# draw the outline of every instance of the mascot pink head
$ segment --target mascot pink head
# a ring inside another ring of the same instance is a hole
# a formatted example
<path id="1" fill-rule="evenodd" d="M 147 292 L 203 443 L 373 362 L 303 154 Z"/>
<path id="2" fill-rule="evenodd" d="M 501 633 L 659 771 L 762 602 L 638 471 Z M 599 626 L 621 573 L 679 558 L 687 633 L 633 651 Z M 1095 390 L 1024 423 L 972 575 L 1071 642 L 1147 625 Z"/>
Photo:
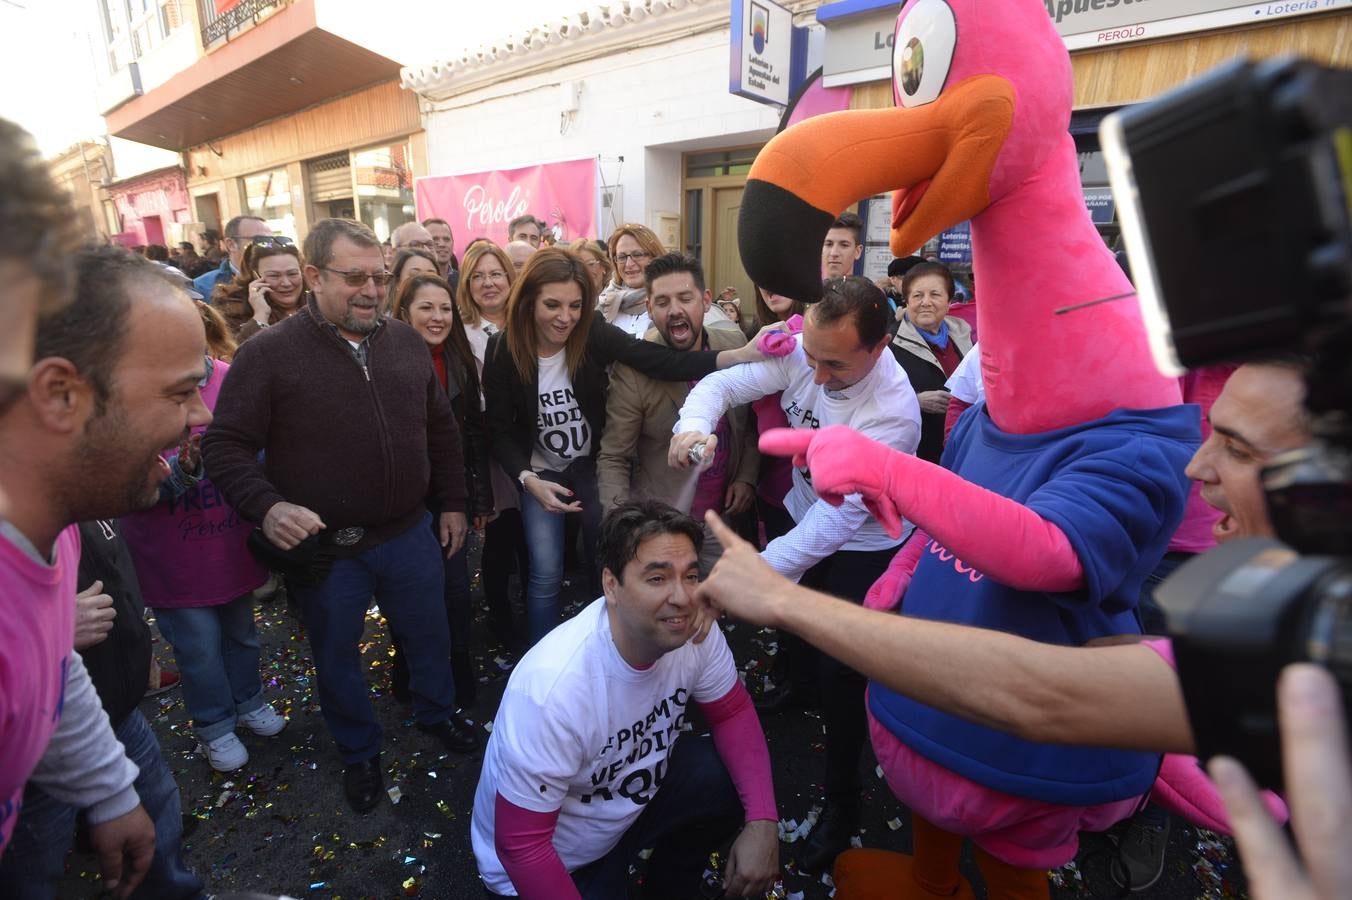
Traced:
<path id="1" fill-rule="evenodd" d="M 1127 299 L 1056 316 L 1056 308 L 1130 292 L 1131 286 L 1098 235 L 1084 204 L 1074 143 L 1068 131 L 1073 94 L 1069 56 L 1041 0 L 909 0 L 897 19 L 893 70 L 894 110 L 837 112 L 799 123 L 776 137 L 761 151 L 749 175 L 739 223 L 739 242 L 745 268 L 754 281 L 778 293 L 810 300 L 820 296 L 819 247 L 837 213 L 862 198 L 894 190 L 891 249 L 899 257 L 913 252 L 932 236 L 963 220 L 971 219 L 982 363 L 989 413 L 1002 431 L 1038 433 L 1101 418 L 1117 408 L 1155 408 L 1181 403 L 1176 381 L 1163 377 L 1153 366 L 1137 304 Z"/>

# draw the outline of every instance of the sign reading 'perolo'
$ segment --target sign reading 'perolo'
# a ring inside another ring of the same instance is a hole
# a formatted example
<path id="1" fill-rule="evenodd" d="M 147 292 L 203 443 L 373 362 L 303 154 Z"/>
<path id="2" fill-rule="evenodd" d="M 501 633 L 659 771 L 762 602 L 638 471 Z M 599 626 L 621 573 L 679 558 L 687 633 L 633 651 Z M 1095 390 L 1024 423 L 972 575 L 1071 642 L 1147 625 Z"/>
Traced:
<path id="1" fill-rule="evenodd" d="M 501 245 L 507 243 L 507 223 L 520 216 L 532 215 L 560 233 L 563 240 L 596 236 L 596 159 L 589 158 L 509 169 L 462 174 L 418 177 L 415 181 L 415 200 L 418 219 L 440 217 L 451 223 L 457 256 L 462 256 L 468 244 L 476 238 L 485 237 Z"/>
<path id="2" fill-rule="evenodd" d="M 1257 23 L 1272 19 L 1342 8 L 1352 8 L 1352 0 L 1281 0 L 1259 3 L 1230 0 L 1043 0 L 1070 50 L 1157 38 L 1202 30 Z"/>
<path id="3" fill-rule="evenodd" d="M 1274 0 L 1258 3 L 1235 0 L 1042 0 L 1068 48 L 1074 50 L 1161 38 L 1175 35 L 1342 9 L 1352 9 L 1352 0 Z M 890 79 L 896 18 L 903 6 L 902 2 L 845 0 L 820 6 L 815 16 L 826 29 L 823 59 L 823 81 L 828 87 Z"/>

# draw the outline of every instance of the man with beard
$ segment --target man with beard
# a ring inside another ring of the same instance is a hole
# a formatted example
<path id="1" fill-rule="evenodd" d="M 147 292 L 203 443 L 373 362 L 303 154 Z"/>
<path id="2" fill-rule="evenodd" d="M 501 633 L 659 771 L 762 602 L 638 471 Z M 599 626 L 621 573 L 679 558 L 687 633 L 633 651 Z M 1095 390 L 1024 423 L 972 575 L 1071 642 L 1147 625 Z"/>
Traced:
<path id="1" fill-rule="evenodd" d="M 670 503 L 702 523 L 704 511 L 711 509 L 726 516 L 739 515 L 752 507 L 759 462 L 754 421 L 749 404 L 737 406 L 719 420 L 715 432 L 719 437 L 712 462 L 698 473 L 679 471 L 667 465 L 667 453 L 677 415 L 692 385 L 684 382 L 665 382 L 653 380 L 622 364 L 614 366 L 607 401 L 606 423 L 597 462 L 600 499 L 604 510 L 630 499 L 654 499 Z M 747 341 L 739 329 L 730 328 L 704 329 L 703 322 L 712 302 L 699 261 L 685 254 L 669 253 L 652 261 L 645 270 L 648 312 L 653 324 L 644 339 L 682 351 L 737 349 Z M 721 551 L 717 541 L 706 539 L 701 545 L 700 570 L 706 576 Z"/>
<path id="2" fill-rule="evenodd" d="M 230 504 L 247 519 L 260 523 L 264 539 L 306 571 L 291 590 L 301 608 L 317 666 L 321 712 L 345 762 L 344 788 L 349 805 L 360 813 L 375 807 L 384 791 L 380 759 L 382 734 L 368 695 L 359 648 L 367 609 L 375 593 L 407 660 L 417 726 L 456 753 L 474 752 L 480 738 L 457 713 L 449 663 L 450 641 L 443 601 L 443 566 L 436 541 L 450 556 L 459 550 L 467 533 L 465 477 L 455 419 L 422 338 L 407 323 L 382 317 L 388 280 L 377 237 L 363 223 L 327 218 L 317 223 L 304 242 L 305 276 L 313 295 L 307 307 L 240 347 L 218 397 L 214 422 L 201 443 L 205 467 Z M 432 523 L 428 504 L 445 511 Z"/>
<path id="3" fill-rule="evenodd" d="M 137 762 L 130 761 L 110 726 L 79 655 L 72 650 L 80 540 L 73 522 L 115 516 L 153 504 L 169 469 L 159 450 L 187 439 L 190 428 L 210 420 L 197 388 L 204 375 L 205 338 L 201 321 L 191 302 L 154 264 L 113 247 L 81 252 L 74 261 L 77 289 L 75 301 L 39 318 L 35 357 L 22 393 L 0 418 L 0 484 L 10 503 L 0 526 L 0 597 L 7 606 L 0 624 L 0 849 L 15 832 L 23 781 L 61 803 L 82 810 L 103 870 L 105 890 L 127 897 L 145 875 L 156 848 L 155 828 L 138 801 L 138 788 L 177 794 L 152 736 L 137 747 Z M 59 244 L 42 251 L 58 256 Z M 4 197 L 14 197 L 5 178 Z"/>

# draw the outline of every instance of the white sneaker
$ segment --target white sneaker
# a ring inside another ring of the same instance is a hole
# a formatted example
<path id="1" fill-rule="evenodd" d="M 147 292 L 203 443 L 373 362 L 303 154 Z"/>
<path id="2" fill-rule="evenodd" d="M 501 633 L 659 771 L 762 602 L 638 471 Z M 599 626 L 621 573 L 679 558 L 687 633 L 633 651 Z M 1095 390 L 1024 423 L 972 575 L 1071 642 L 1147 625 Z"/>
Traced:
<path id="1" fill-rule="evenodd" d="M 258 735 L 268 737 L 276 735 L 284 729 L 288 720 L 280 714 L 269 704 L 265 704 L 248 714 L 239 716 L 236 721 Z"/>
<path id="2" fill-rule="evenodd" d="M 241 768 L 248 762 L 249 757 L 246 749 L 233 732 L 228 732 L 217 739 L 199 744 L 198 750 L 205 755 L 211 767 L 218 772 L 231 772 Z"/>

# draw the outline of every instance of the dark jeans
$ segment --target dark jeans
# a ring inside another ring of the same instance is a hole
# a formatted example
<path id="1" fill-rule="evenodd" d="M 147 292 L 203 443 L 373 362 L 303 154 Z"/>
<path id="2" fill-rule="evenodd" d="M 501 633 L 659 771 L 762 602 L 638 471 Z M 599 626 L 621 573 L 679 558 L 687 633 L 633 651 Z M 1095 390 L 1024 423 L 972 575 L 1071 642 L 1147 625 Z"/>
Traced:
<path id="1" fill-rule="evenodd" d="M 201 896 L 205 886 L 202 880 L 186 866 L 182 856 L 182 816 L 179 790 L 163 757 L 153 732 L 140 710 L 133 710 L 114 731 L 129 758 L 140 770 L 133 787 L 155 827 L 156 847 L 152 863 L 144 881 L 132 896 L 149 900 L 176 900 Z M 31 784 L 25 789 L 22 809 L 15 824 L 13 836 L 0 861 L 0 898 L 7 900 L 48 900 L 57 896 L 58 887 L 64 875 L 65 858 L 74 838 L 77 810 Z"/>
<path id="2" fill-rule="evenodd" d="M 1148 575 L 1143 583 L 1137 607 L 1137 617 L 1142 629 L 1142 633 L 1149 635 L 1168 635 L 1165 615 L 1154 599 L 1154 594 L 1161 584 L 1178 568 L 1192 558 L 1194 554 L 1182 552 L 1168 552 L 1153 571 Z"/>
<path id="3" fill-rule="evenodd" d="M 519 643 L 518 633 L 514 623 L 509 591 L 510 574 L 515 564 L 523 592 L 529 580 L 529 558 L 520 509 L 506 509 L 485 526 L 481 565 L 481 582 L 488 607 L 489 623 L 495 639 L 512 649 Z"/>
<path id="4" fill-rule="evenodd" d="M 382 736 L 367 690 L 359 648 L 373 594 L 378 596 L 392 634 L 400 639 L 409 666 L 414 715 L 419 723 L 431 724 L 448 720 L 457 706 L 449 663 L 450 639 L 444 600 L 442 549 L 430 528 L 430 513 L 407 531 L 354 557 L 337 560 L 325 582 L 319 587 L 290 586 L 302 611 L 316 667 L 320 705 L 326 724 L 346 764 L 367 760 L 379 754 Z"/>
<path id="5" fill-rule="evenodd" d="M 565 544 L 565 515 L 548 511 L 527 492 L 522 497 L 522 517 L 530 559 L 526 594 L 529 640 L 532 645 L 559 624 L 561 607 L 559 598 L 564 572 Z M 574 492 L 570 502 L 581 502 L 581 520 L 587 565 L 594 570 L 601 515 L 595 462 L 589 457 L 577 461 L 561 472 L 543 471 L 537 474 L 542 479 L 563 485 Z"/>
<path id="6" fill-rule="evenodd" d="M 720 850 L 734 838 L 744 824 L 744 812 L 735 788 L 710 736 L 685 735 L 675 743 L 660 789 L 610 853 L 573 871 L 571 876 L 584 900 L 622 900 L 627 892 L 629 866 L 645 848 L 655 850 L 647 863 L 646 885 L 657 890 L 658 897 L 698 898 L 710 852 Z"/>
<path id="7" fill-rule="evenodd" d="M 443 560 L 444 583 L 443 600 L 449 628 L 451 660 L 468 659 L 472 637 L 471 587 L 468 566 L 469 535 L 457 553 Z M 407 690 L 410 680 L 410 671 L 401 640 L 391 633 L 392 657 L 392 680 L 397 689 Z M 465 671 L 453 671 L 457 701 L 465 705 L 472 704 L 477 685 L 472 682 L 473 675 L 472 665 Z M 432 521 L 434 533 L 436 528 L 435 517 Z M 463 683 L 466 677 L 472 680 L 468 683 Z M 378 598 L 384 609 L 383 598 Z"/>
<path id="8" fill-rule="evenodd" d="M 804 669 L 819 691 L 819 704 L 825 729 L 826 763 L 824 790 L 826 800 L 853 815 L 858 815 L 862 786 L 859 773 L 860 758 L 868 738 L 865 699 L 866 680 L 864 676 L 811 646 L 800 642 Z M 839 551 L 810 568 L 800 581 L 803 585 L 860 605 L 870 587 L 885 571 L 898 549 L 871 551 Z M 781 631 L 781 647 L 787 634 Z"/>

